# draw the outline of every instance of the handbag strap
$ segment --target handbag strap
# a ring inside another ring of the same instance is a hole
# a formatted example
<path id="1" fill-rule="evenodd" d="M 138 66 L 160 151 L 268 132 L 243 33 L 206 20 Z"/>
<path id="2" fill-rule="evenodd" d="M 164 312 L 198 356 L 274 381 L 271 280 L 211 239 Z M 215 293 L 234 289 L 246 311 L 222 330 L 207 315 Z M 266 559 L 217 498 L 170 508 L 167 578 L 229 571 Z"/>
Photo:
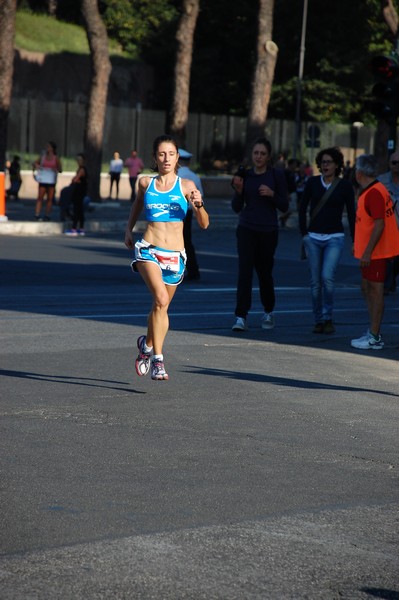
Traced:
<path id="1" fill-rule="evenodd" d="M 339 178 L 335 178 L 333 182 L 332 182 L 330 186 L 324 193 L 318 204 L 316 206 L 310 216 L 309 225 L 311 224 L 312 220 L 314 220 L 315 216 L 319 213 L 321 209 L 325 204 L 333 191 L 336 187 L 340 181 L 340 179 Z"/>

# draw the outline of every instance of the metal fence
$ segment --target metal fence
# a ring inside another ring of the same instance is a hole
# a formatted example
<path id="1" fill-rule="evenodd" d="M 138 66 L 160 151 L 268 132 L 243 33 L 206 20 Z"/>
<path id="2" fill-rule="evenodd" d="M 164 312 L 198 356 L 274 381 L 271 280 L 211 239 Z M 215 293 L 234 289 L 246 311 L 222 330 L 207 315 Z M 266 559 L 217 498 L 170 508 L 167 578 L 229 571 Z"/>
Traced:
<path id="1" fill-rule="evenodd" d="M 86 105 L 81 103 L 45 101 L 37 99 L 22 99 L 14 98 L 12 102 L 9 119 L 8 152 L 24 152 L 38 155 L 48 140 L 56 141 L 60 156 L 72 157 L 82 150 L 85 124 Z M 241 161 L 245 145 L 246 121 L 244 117 L 190 113 L 186 131 L 186 146 L 194 155 L 193 161 L 210 170 L 223 171 L 230 160 Z M 152 166 L 152 140 L 164 132 L 167 115 L 164 111 L 145 110 L 108 106 L 106 115 L 103 146 L 103 162 L 111 159 L 115 150 L 126 158 L 132 149 L 136 147 L 146 166 Z M 299 158 L 312 164 L 319 147 L 340 146 L 347 160 L 352 162 L 356 151 L 372 153 L 374 149 L 374 128 L 362 127 L 357 131 L 355 149 L 353 145 L 353 129 L 351 125 L 327 123 L 316 125 L 320 133 L 317 139 L 309 139 L 315 124 L 304 122 L 302 126 Z M 285 153 L 288 157 L 292 156 L 295 136 L 295 122 L 285 120 L 268 120 L 265 133 L 271 141 L 274 153 Z"/>

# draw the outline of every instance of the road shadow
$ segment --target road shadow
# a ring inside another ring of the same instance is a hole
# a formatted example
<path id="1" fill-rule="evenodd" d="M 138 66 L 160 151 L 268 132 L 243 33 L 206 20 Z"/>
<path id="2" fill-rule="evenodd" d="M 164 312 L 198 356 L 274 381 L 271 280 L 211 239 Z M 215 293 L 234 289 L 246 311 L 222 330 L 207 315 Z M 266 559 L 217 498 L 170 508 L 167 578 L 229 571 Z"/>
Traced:
<path id="1" fill-rule="evenodd" d="M 47 382 L 71 385 L 95 388 L 111 389 L 117 391 L 123 391 L 131 393 L 145 394 L 145 392 L 133 389 L 130 387 L 119 387 L 117 386 L 129 385 L 129 382 L 125 382 L 84 377 L 80 376 L 57 375 L 53 374 L 51 375 L 42 373 L 12 370 L 0 369 L 0 377 L 11 377 L 19 379 L 27 379 L 37 381 L 45 381 Z"/>
<path id="2" fill-rule="evenodd" d="M 249 381 L 257 383 L 311 390 L 325 390 L 345 392 L 377 393 L 383 395 L 395 397 L 399 397 L 399 394 L 363 387 L 344 385 L 331 384 L 324 382 L 316 382 L 301 380 L 296 378 L 282 377 L 272 375 L 268 375 L 256 373 L 247 373 L 224 369 L 218 369 L 209 367 L 205 368 L 191 365 L 188 369 L 188 367 L 183 371 L 193 374 L 199 374 L 243 381 Z"/>

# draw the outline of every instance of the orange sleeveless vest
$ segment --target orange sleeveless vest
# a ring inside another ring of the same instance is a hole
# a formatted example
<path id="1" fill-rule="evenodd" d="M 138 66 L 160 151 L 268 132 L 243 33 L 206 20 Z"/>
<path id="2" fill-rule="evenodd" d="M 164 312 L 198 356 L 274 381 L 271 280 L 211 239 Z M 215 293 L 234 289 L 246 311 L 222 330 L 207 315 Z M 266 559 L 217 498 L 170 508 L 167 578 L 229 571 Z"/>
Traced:
<path id="1" fill-rule="evenodd" d="M 372 252 L 371 259 L 377 259 L 390 258 L 399 255 L 399 231 L 394 213 L 393 203 L 389 193 L 385 186 L 381 182 L 376 182 L 372 187 L 380 192 L 384 199 L 385 204 L 384 229 L 380 238 Z M 369 215 L 365 209 L 365 198 L 369 190 L 365 190 L 359 197 L 356 214 L 355 236 L 354 245 L 354 254 L 355 258 L 360 259 L 364 252 L 369 241 L 374 225 L 374 219 Z"/>

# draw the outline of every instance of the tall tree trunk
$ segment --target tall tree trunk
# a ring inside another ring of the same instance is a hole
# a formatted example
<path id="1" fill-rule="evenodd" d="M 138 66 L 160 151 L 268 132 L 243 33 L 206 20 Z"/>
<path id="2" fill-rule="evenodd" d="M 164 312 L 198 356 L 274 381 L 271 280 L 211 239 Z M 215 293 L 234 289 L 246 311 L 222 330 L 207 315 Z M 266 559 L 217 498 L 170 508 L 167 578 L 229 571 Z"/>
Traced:
<path id="1" fill-rule="evenodd" d="M 109 57 L 107 32 L 99 12 L 97 0 L 82 0 L 82 9 L 88 41 L 91 53 L 91 62 L 92 70 L 84 140 L 84 144 L 88 177 L 88 194 L 92 200 L 96 201 L 100 200 L 100 184 L 103 136 L 107 102 L 108 86 L 111 69 L 111 63 Z"/>
<path id="2" fill-rule="evenodd" d="M 188 117 L 190 82 L 190 77 L 195 30 L 199 11 L 199 0 L 183 0 L 183 9 L 176 34 L 177 46 L 177 50 L 175 68 L 173 101 L 170 117 L 170 130 L 180 145 L 184 145 L 186 128 Z"/>
<path id="3" fill-rule="evenodd" d="M 247 143 L 249 147 L 257 136 L 264 134 L 268 108 L 273 80 L 278 51 L 278 47 L 272 40 L 274 0 L 259 0 L 258 26 L 257 49 L 257 60 L 252 83 L 252 89 L 247 131 Z"/>
<path id="4" fill-rule="evenodd" d="M 15 18 L 16 16 L 16 0 L 0 0 L 0 21 L 1 25 L 0 46 L 0 171 L 4 171 L 5 167 L 7 144 L 8 120 L 11 99 L 14 57 Z"/>

